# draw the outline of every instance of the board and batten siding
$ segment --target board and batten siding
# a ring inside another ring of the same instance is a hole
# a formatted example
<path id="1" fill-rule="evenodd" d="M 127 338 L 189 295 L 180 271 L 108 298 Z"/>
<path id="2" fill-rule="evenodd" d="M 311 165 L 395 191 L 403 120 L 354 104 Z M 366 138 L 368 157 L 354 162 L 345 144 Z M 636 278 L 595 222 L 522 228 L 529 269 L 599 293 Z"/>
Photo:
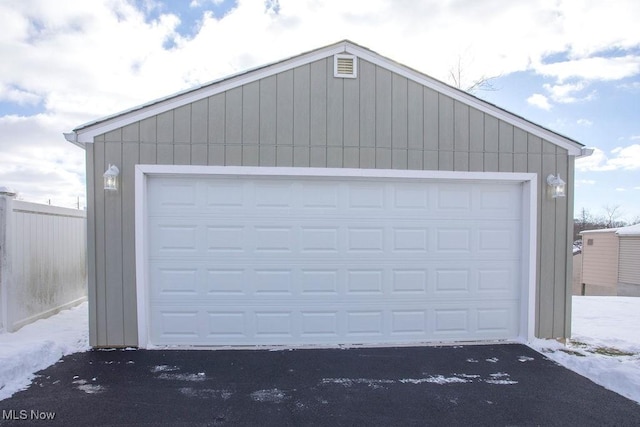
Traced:
<path id="1" fill-rule="evenodd" d="M 570 228 L 566 221 L 573 189 L 569 181 L 567 199 L 552 200 L 546 197 L 544 179 L 550 173 L 560 173 L 563 178 L 573 176 L 574 161 L 564 149 L 454 99 L 372 63 L 359 59 L 357 79 L 333 78 L 333 58 L 329 57 L 252 82 L 97 136 L 87 147 L 88 183 L 89 211 L 89 255 L 90 293 L 94 294 L 90 318 L 91 346 L 137 346 L 136 297 L 134 251 L 134 164 L 167 164 L 395 169 L 506 172 L 531 172 L 539 174 L 538 248 L 547 248 L 538 252 L 537 277 L 536 335 L 540 337 L 569 337 L 571 260 L 569 256 Z M 121 192 L 106 195 L 102 188 L 102 175 L 110 162 L 121 169 Z"/>

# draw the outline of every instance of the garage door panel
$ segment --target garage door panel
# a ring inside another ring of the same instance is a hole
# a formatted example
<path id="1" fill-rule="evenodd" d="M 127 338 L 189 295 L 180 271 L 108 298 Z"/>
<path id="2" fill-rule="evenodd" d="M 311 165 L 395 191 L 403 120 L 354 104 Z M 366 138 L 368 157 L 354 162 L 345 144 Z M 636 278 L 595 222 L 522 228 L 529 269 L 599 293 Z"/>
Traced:
<path id="1" fill-rule="evenodd" d="M 200 291 L 200 281 L 198 276 L 200 273 L 197 268 L 188 268 L 176 266 L 177 267 L 161 267 L 157 268 L 156 273 L 153 278 L 155 281 L 158 296 L 166 296 L 170 298 L 180 295 L 197 295 Z"/>
<path id="2" fill-rule="evenodd" d="M 391 319 L 390 330 L 391 335 L 396 336 L 427 336 L 427 312 L 424 308 L 418 309 L 403 309 L 390 310 Z"/>
<path id="3" fill-rule="evenodd" d="M 435 251 L 439 253 L 449 253 L 454 252 L 471 253 L 472 249 L 472 231 L 470 226 L 464 226 L 452 227 L 447 225 L 446 227 L 438 228 L 436 231 L 436 240 Z"/>
<path id="4" fill-rule="evenodd" d="M 258 310 L 253 313 L 255 320 L 255 336 L 259 338 L 294 338 L 293 323 L 293 313 L 287 309 L 282 311 L 264 311 Z"/>
<path id="5" fill-rule="evenodd" d="M 191 179 L 185 179 L 177 180 L 169 178 L 154 178 L 154 185 L 148 188 L 148 207 L 149 211 L 154 212 L 162 211 L 167 212 L 177 211 L 185 209 L 194 209 L 198 207 L 198 187 L 197 180 Z"/>
<path id="6" fill-rule="evenodd" d="M 183 262 L 173 260 L 153 262 L 150 266 L 150 280 L 155 284 L 150 295 L 154 298 L 172 298 L 178 294 L 182 297 L 211 298 L 215 301 L 250 296 L 265 298 L 272 295 L 289 300 L 294 303 L 298 300 L 322 297 L 334 301 L 352 297 L 356 301 L 371 295 L 384 295 L 395 298 L 422 298 L 426 301 L 434 299 L 463 298 L 485 299 L 504 298 L 519 298 L 519 288 L 512 285 L 518 281 L 519 268 L 516 261 L 469 261 L 462 266 L 459 262 L 428 261 L 419 266 L 409 260 L 403 263 L 381 262 L 374 267 L 364 261 L 358 264 L 338 263 L 329 264 L 320 262 L 297 265 L 282 261 L 244 262 Z"/>
<path id="7" fill-rule="evenodd" d="M 280 252 L 289 253 L 298 249 L 292 245 L 294 245 L 293 230 L 291 226 L 271 226 L 262 225 L 253 227 L 253 235 L 255 246 L 254 251 L 258 254 L 262 252 Z"/>
<path id="8" fill-rule="evenodd" d="M 241 182 L 234 182 L 230 180 L 225 180 L 224 184 L 220 183 L 206 183 L 204 190 L 206 197 L 204 198 L 206 207 L 218 209 L 241 208 L 245 205 L 246 201 L 245 190 L 245 184 Z"/>
<path id="9" fill-rule="evenodd" d="M 248 338 L 247 317 L 246 313 L 243 311 L 224 311 L 222 312 L 206 312 L 207 322 L 208 328 L 206 332 L 207 336 L 208 337 L 216 339 L 244 339 Z"/>
<path id="10" fill-rule="evenodd" d="M 347 190 L 347 207 L 356 210 L 356 212 L 363 209 L 375 212 L 376 210 L 380 211 L 385 208 L 385 186 L 366 183 L 354 183 L 354 185 L 346 186 Z"/>
<path id="11" fill-rule="evenodd" d="M 508 185 L 488 187 L 480 185 L 476 185 L 475 190 L 476 204 L 478 207 L 478 212 L 485 216 L 491 216 L 495 218 L 520 220 L 522 213 L 522 209 L 521 205 L 514 205 L 514 201 L 519 200 L 522 189 L 522 185 Z"/>
<path id="12" fill-rule="evenodd" d="M 167 307 L 151 315 L 162 326 L 156 329 L 155 340 L 173 340 L 177 343 L 214 339 L 210 344 L 223 345 L 274 344 L 273 338 L 292 340 L 300 344 L 330 343 L 335 344 L 372 343 L 397 343 L 407 339 L 419 342 L 449 340 L 453 337 L 459 340 L 502 339 L 517 333 L 516 307 L 514 301 L 497 305 L 493 304 L 444 304 L 440 305 L 428 304 L 374 304 L 366 308 L 354 309 L 339 303 L 332 309 L 309 306 L 302 306 L 295 309 L 285 305 L 266 308 L 259 306 L 244 307 L 229 305 L 224 310 L 216 311 L 204 306 L 197 309 L 188 311 Z"/>
<path id="13" fill-rule="evenodd" d="M 295 225 L 283 225 L 284 219 L 246 218 L 244 225 L 238 218 L 216 218 L 211 216 L 190 220 L 175 218 L 150 218 L 149 252 L 153 256 L 165 256 L 206 257 L 208 252 L 221 256 L 235 257 L 241 254 L 255 260 L 275 252 L 296 252 L 296 256 L 312 258 L 324 256 L 333 259 L 335 255 L 356 260 L 366 253 L 368 258 L 373 256 L 383 260 L 393 257 L 400 259 L 409 256 L 444 259 L 477 258 L 520 259 L 521 239 L 518 222 L 474 221 L 472 225 L 467 221 L 448 220 L 444 226 L 432 221 L 411 221 L 411 226 L 403 225 L 409 221 L 384 220 L 401 224 L 382 224 L 378 221 L 350 219 L 336 222 L 329 218 L 306 219 Z"/>
<path id="14" fill-rule="evenodd" d="M 424 255 L 429 249 L 428 240 L 429 233 L 429 229 L 427 226 L 419 227 L 413 227 L 393 227 L 391 232 L 392 236 L 392 251 L 396 253 L 401 253 L 403 257 L 408 253 Z"/>
<path id="15" fill-rule="evenodd" d="M 437 268 L 435 272 L 434 292 L 436 295 L 452 297 L 456 294 L 468 294 L 472 291 L 470 281 L 470 269 L 457 267 L 456 268 L 450 267 L 452 268 Z"/>
<path id="16" fill-rule="evenodd" d="M 236 297 L 247 293 L 247 286 L 249 281 L 247 269 L 222 267 L 218 268 L 206 268 L 206 284 L 199 286 L 200 289 L 204 289 L 207 294 L 220 298 L 226 295 Z"/>
<path id="17" fill-rule="evenodd" d="M 492 186 L 471 183 L 455 184 L 405 182 L 399 187 L 396 182 L 373 184 L 359 181 L 322 183 L 307 180 L 294 182 L 281 179 L 273 179 L 269 182 L 258 182 L 217 177 L 214 182 L 203 182 L 201 178 L 154 178 L 154 186 L 149 188 L 149 210 L 154 213 L 168 214 L 212 208 L 228 214 L 244 212 L 248 209 L 260 215 L 280 212 L 284 214 L 307 212 L 342 214 L 352 208 L 368 210 L 367 215 L 387 215 L 390 209 L 411 217 L 432 218 L 439 219 L 445 214 L 454 219 L 472 218 L 477 219 L 490 219 L 494 218 L 519 220 L 521 216 L 521 206 L 514 206 L 513 201 L 519 198 L 522 186 L 510 184 L 496 184 Z"/>
<path id="18" fill-rule="evenodd" d="M 183 253 L 196 253 L 200 251 L 202 246 L 199 237 L 198 226 L 186 223 L 165 222 L 154 225 L 155 234 L 150 240 L 150 249 L 158 254 Z"/>
<path id="19" fill-rule="evenodd" d="M 158 338 L 177 340 L 188 340 L 199 339 L 201 335 L 199 329 L 200 321 L 199 311 L 194 309 L 190 310 L 178 309 L 173 310 L 164 310 L 159 312 L 154 320 L 158 325 L 160 334 Z"/>
<path id="20" fill-rule="evenodd" d="M 428 270 L 424 268 L 420 269 L 413 266 L 407 268 L 391 268 L 390 287 L 391 294 L 417 294 L 415 295 L 426 294 L 427 290 L 427 285 L 429 281 L 428 276 Z"/>
<path id="21" fill-rule="evenodd" d="M 339 336 L 338 326 L 340 323 L 338 311 L 304 311 L 300 313 L 301 321 L 301 337 L 315 339 L 316 337 L 335 338 Z"/>
<path id="22" fill-rule="evenodd" d="M 281 269 L 267 268 L 265 269 L 255 269 L 254 272 L 255 277 L 253 282 L 254 294 L 257 296 L 261 296 L 276 295 L 280 297 L 292 295 L 292 277 L 293 273 L 291 269 Z"/>
<path id="23" fill-rule="evenodd" d="M 311 297 L 320 296 L 326 296 L 330 294 L 337 295 L 340 288 L 341 273 L 338 268 L 301 268 L 299 279 L 295 282 L 300 284 L 300 290 L 301 294 Z"/>
<path id="24" fill-rule="evenodd" d="M 229 225 L 222 224 L 218 225 L 205 225 L 206 229 L 206 247 L 207 251 L 212 252 L 237 253 L 245 251 L 247 244 L 247 227 L 242 225 Z"/>
<path id="25" fill-rule="evenodd" d="M 300 225 L 300 242 L 299 247 L 302 252 L 311 253 L 315 254 L 319 252 L 327 253 L 328 252 L 334 254 L 340 252 L 340 227 L 335 226 L 307 225 Z"/>
<path id="26" fill-rule="evenodd" d="M 460 185 L 444 184 L 437 187 L 437 192 L 435 208 L 442 213 L 449 213 L 460 212 L 466 215 L 472 210 L 473 186 L 464 187 Z"/>
<path id="27" fill-rule="evenodd" d="M 364 294 L 374 294 L 383 295 L 384 270 L 377 268 L 364 268 L 360 269 L 347 269 L 346 294 L 358 294 L 362 296 Z"/>
<path id="28" fill-rule="evenodd" d="M 263 182 L 255 182 L 252 200 L 256 208 L 289 208 L 294 207 L 293 194 L 294 188 L 293 190 L 294 183 L 290 181 L 274 181 L 269 183 Z"/>
<path id="29" fill-rule="evenodd" d="M 433 332 L 437 337 L 438 334 L 448 336 L 463 335 L 468 334 L 470 329 L 469 318 L 469 308 L 441 308 L 434 310 L 434 315 Z"/>
<path id="30" fill-rule="evenodd" d="M 313 212 L 317 212 L 319 208 L 335 210 L 339 207 L 339 187 L 333 183 L 307 182 L 300 183 L 299 191 L 302 196 L 301 201 L 301 207 L 306 210 L 310 210 Z"/>
<path id="31" fill-rule="evenodd" d="M 429 210 L 429 196 L 431 189 L 423 184 L 414 184 L 408 183 L 400 188 L 393 187 L 393 207 L 399 211 L 406 214 L 414 211 L 419 213 L 423 213 Z"/>
<path id="32" fill-rule="evenodd" d="M 150 340 L 153 344 L 216 345 L 257 345 L 391 343 L 514 338 L 519 332 L 521 261 L 521 211 L 522 189 L 520 184 L 449 182 L 426 180 L 313 178 L 219 177 L 151 177 L 148 183 L 147 222 Z"/>

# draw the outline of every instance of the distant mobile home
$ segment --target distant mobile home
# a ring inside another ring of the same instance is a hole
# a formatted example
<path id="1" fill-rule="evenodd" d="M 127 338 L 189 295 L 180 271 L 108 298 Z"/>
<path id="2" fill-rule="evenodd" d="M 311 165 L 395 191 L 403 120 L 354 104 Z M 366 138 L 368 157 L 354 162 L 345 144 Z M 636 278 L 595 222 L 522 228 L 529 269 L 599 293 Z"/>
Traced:
<path id="1" fill-rule="evenodd" d="M 586 295 L 601 295 L 640 296 L 640 224 L 632 226 L 617 228 L 583 231 L 581 234 L 583 239 L 581 268 L 582 272 L 581 285 L 581 294 Z"/>
<path id="2" fill-rule="evenodd" d="M 65 137 L 86 150 L 88 194 L 90 337 L 92 346 L 168 347 L 388 345 L 436 342 L 526 340 L 536 337 L 566 337 L 570 336 L 574 159 L 585 154 L 581 144 L 349 41 L 344 41 L 232 76 L 77 127 Z M 548 177 L 566 180 L 566 197 L 551 198 Z M 103 173 L 116 178 L 105 187 Z"/>

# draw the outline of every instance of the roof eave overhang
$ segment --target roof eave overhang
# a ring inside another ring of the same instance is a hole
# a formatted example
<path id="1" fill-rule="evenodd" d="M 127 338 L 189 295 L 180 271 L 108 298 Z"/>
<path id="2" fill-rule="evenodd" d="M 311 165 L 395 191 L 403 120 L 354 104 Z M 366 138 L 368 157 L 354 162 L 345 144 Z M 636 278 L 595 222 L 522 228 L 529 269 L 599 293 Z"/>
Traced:
<path id="1" fill-rule="evenodd" d="M 619 228 L 610 228 L 608 229 L 602 229 L 588 230 L 584 230 L 577 234 L 580 234 L 578 235 L 597 234 L 616 233 L 618 229 Z"/>
<path id="2" fill-rule="evenodd" d="M 366 48 L 346 40 L 274 63 L 256 68 L 148 103 L 77 127 L 69 134 L 64 134 L 67 140 L 81 147 L 88 143 L 93 143 L 96 136 L 199 100 L 266 77 L 340 53 L 351 54 L 396 73 L 506 122 L 537 136 L 567 150 L 568 155 L 579 157 L 587 155 L 582 144 L 536 124 L 467 93 L 428 76 L 411 68 L 384 57 Z"/>
<path id="3" fill-rule="evenodd" d="M 85 147 L 85 143 L 81 142 L 78 141 L 78 134 L 74 131 L 67 133 L 63 133 L 64 136 L 67 141 L 79 147 L 84 149 Z"/>

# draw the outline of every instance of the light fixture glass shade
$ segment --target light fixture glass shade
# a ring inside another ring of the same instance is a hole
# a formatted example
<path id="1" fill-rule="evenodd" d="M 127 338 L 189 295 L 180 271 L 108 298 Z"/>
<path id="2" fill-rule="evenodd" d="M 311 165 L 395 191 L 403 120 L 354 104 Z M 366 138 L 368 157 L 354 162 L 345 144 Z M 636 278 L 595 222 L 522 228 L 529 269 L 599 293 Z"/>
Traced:
<path id="1" fill-rule="evenodd" d="M 114 165 L 109 164 L 108 168 L 103 175 L 104 179 L 104 189 L 110 191 L 118 191 L 118 181 L 119 169 Z"/>
<path id="2" fill-rule="evenodd" d="M 561 179 L 560 175 L 555 176 L 551 173 L 547 178 L 547 183 L 549 187 L 550 194 L 552 198 L 559 198 L 566 197 L 565 189 L 566 185 L 565 181 Z"/>

